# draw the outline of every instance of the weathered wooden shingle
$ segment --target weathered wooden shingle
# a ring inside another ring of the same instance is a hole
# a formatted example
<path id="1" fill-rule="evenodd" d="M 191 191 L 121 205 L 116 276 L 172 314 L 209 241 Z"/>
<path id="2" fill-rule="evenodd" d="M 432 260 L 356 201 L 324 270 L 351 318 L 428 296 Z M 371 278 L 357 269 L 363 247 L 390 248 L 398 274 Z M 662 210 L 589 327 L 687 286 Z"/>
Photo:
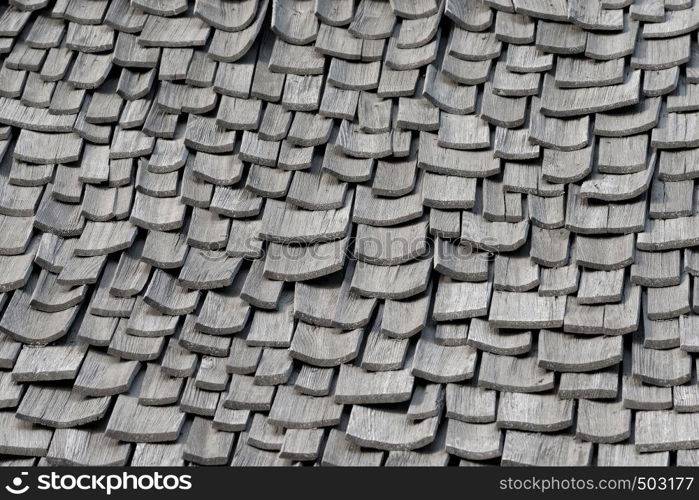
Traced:
<path id="1" fill-rule="evenodd" d="M 640 76 L 640 71 L 632 71 L 626 77 L 623 83 L 606 87 L 590 87 L 579 89 L 560 88 L 556 86 L 554 77 L 549 74 L 545 75 L 541 94 L 542 104 L 542 113 L 547 115 L 560 117 L 567 116 L 575 116 L 595 112 L 605 111 L 625 107 L 639 102 Z"/>
<path id="2" fill-rule="evenodd" d="M 637 431 L 636 440 L 636 449 L 641 452 L 662 451 L 680 449 L 691 449 L 696 447 L 697 437 L 697 422 L 692 414 L 685 414 L 668 411 L 643 411 L 637 413 L 636 420 Z"/>
<path id="3" fill-rule="evenodd" d="M 509 430 L 505 434 L 504 444 L 501 463 L 505 465 L 526 466 L 544 466 L 549 465 L 585 466 L 591 463 L 593 450 L 592 443 L 576 440 L 572 436 L 562 435 L 549 435 Z"/>
<path id="4" fill-rule="evenodd" d="M 554 387 L 554 374 L 538 366 L 535 358 L 530 357 L 520 358 L 509 356 L 503 356 L 484 352 L 481 358 L 481 365 L 479 371 L 478 386 L 485 388 L 511 392 L 544 392 Z"/>
<path id="5" fill-rule="evenodd" d="M 50 381 L 75 378 L 87 350 L 85 346 L 53 346 L 42 348 L 25 347 L 19 354 L 12 371 L 12 379 L 17 382 Z"/>
<path id="6" fill-rule="evenodd" d="M 42 428 L 31 423 L 18 419 L 12 412 L 1 412 L 0 417 L 2 423 L 3 433 L 0 439 L 0 449 L 5 454 L 25 456 L 45 456 L 48 451 L 50 442 L 53 436 L 53 431 L 48 429 Z"/>
<path id="7" fill-rule="evenodd" d="M 561 326 L 565 312 L 566 297 L 541 297 L 537 294 L 532 292 L 523 293 L 499 291 L 494 291 L 489 316 L 489 320 L 494 326 L 514 328 L 548 328 Z"/>
<path id="8" fill-rule="evenodd" d="M 32 384 L 25 393 L 21 403 L 17 409 L 17 418 L 45 426 L 56 428 L 68 428 L 99 420 L 104 417 L 110 407 L 111 397 L 107 396 L 99 397 L 89 397 L 83 396 L 66 387 L 50 387 Z"/>
<path id="9" fill-rule="evenodd" d="M 89 396 L 101 396 L 117 394 L 127 392 L 141 365 L 135 361 L 121 361 L 91 349 L 83 362 L 74 384 L 75 391 L 81 394 Z"/>
<path id="10" fill-rule="evenodd" d="M 640 380 L 648 384 L 664 387 L 683 384 L 691 379 L 691 357 L 684 351 L 678 348 L 666 350 L 651 349 L 644 347 L 640 336 L 635 335 L 632 352 L 633 362 L 633 375 Z"/>
<path id="11" fill-rule="evenodd" d="M 179 412 L 177 408 L 172 406 L 166 407 L 140 406 L 137 399 L 129 396 L 120 395 L 113 410 L 107 426 L 106 435 L 123 441 L 134 442 L 154 442 L 173 441 L 177 439 L 184 420 L 184 413 Z"/>
<path id="12" fill-rule="evenodd" d="M 560 399 L 552 394 L 535 394 L 512 392 L 503 392 L 498 405 L 497 426 L 502 429 L 514 429 L 535 432 L 553 432 L 568 428 L 572 425 L 574 404 L 572 400 Z"/>
<path id="13" fill-rule="evenodd" d="M 471 379 L 473 377 L 478 355 L 476 348 L 465 345 L 442 345 L 438 343 L 433 329 L 424 329 L 417 346 L 413 363 L 412 374 L 417 377 L 434 382 L 454 382 Z"/>
<path id="14" fill-rule="evenodd" d="M 404 413 L 380 410 L 357 405 L 352 408 L 347 430 L 347 438 L 357 444 L 385 450 L 407 450 L 419 448 L 433 441 L 435 437 L 437 420 L 435 416 L 418 422 L 411 422 Z"/>
<path id="15" fill-rule="evenodd" d="M 55 432 L 49 449 L 46 456 L 47 461 L 52 465 L 71 466 L 123 466 L 127 463 L 132 446 L 126 443 L 121 443 L 115 439 L 106 436 L 102 432 L 76 429 L 60 429 Z"/>

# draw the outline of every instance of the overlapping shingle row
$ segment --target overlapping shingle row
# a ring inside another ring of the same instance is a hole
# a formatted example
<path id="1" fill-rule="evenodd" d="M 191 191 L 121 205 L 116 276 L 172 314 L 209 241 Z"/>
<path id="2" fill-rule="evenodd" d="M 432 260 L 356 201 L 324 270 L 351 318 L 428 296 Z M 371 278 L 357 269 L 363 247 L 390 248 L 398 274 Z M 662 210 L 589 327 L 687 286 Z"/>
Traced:
<path id="1" fill-rule="evenodd" d="M 699 463 L 699 398 L 695 353 L 699 351 L 699 230 L 694 181 L 699 175 L 699 6 L 684 0 L 12 0 L 0 17 L 0 450 L 4 464 L 177 465 L 448 465 L 683 465 Z"/>

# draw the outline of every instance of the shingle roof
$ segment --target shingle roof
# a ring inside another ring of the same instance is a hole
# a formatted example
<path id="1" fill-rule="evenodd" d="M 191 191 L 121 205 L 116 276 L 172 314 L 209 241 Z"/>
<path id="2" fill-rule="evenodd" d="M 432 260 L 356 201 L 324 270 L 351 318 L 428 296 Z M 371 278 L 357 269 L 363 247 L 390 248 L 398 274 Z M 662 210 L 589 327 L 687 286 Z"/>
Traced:
<path id="1" fill-rule="evenodd" d="M 21 456 L 38 465 L 445 465 L 683 465 L 695 463 L 699 440 L 699 397 L 695 366 L 699 343 L 699 218 L 695 185 L 699 161 L 699 17 L 692 1 L 504 0 L 67 0 L 58 2 L 11 0 L 0 17 L 0 461 L 9 463 Z"/>

